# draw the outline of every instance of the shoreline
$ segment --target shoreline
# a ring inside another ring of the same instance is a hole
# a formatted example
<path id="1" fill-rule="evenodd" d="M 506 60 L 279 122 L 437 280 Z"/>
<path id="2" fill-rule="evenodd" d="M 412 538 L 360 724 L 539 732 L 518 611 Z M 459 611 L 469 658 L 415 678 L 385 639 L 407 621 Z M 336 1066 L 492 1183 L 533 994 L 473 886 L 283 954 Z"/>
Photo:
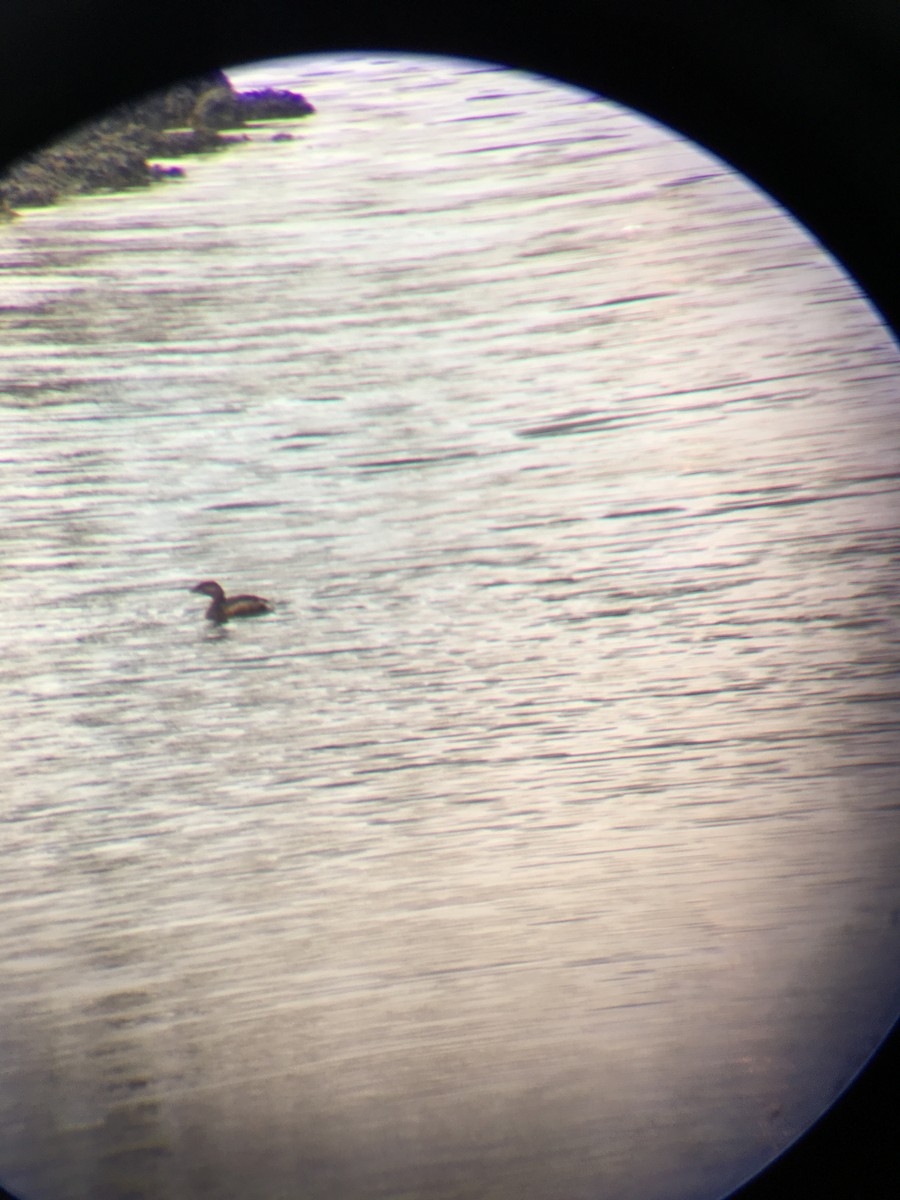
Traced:
<path id="1" fill-rule="evenodd" d="M 164 179 L 184 177 L 185 169 L 153 161 L 218 151 L 248 139 L 247 133 L 226 133 L 222 130 L 241 130 L 250 122 L 276 118 L 295 119 L 315 113 L 312 105 L 299 93 L 278 89 L 236 92 L 224 72 L 217 70 L 122 105 L 100 117 L 79 126 L 61 138 L 19 160 L 0 175 L 0 223 L 17 218 L 21 209 L 52 206 L 73 196 L 146 187 Z M 289 140 L 292 135 L 281 132 L 272 140 Z"/>

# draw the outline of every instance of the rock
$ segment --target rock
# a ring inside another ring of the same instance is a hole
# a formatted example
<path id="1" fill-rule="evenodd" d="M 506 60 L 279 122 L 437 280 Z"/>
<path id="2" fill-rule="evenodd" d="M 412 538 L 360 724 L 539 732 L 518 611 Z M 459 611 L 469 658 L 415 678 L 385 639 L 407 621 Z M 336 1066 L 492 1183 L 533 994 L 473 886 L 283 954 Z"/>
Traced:
<path id="1" fill-rule="evenodd" d="M 196 102 L 191 115 L 190 123 L 195 130 L 205 129 L 214 130 L 239 127 L 243 122 L 240 99 L 230 87 L 215 87 L 203 93 Z"/>
<path id="2" fill-rule="evenodd" d="M 313 107 L 298 93 L 274 89 L 237 94 L 224 73 L 218 70 L 121 106 L 71 132 L 59 141 L 17 162 L 0 176 L 0 220 L 11 218 L 16 208 L 52 205 L 68 195 L 145 186 L 159 179 L 184 176 L 183 168 L 151 165 L 147 159 L 175 157 L 218 150 L 231 143 L 249 140 L 246 134 L 225 135 L 218 129 L 240 127 L 247 120 L 300 117 L 313 113 Z M 291 140 L 292 134 L 281 132 L 273 140 Z"/>
<path id="3" fill-rule="evenodd" d="M 244 120 L 265 120 L 279 118 L 294 118 L 309 115 L 315 112 L 314 108 L 301 94 L 281 89 L 265 89 L 238 93 L 238 101 Z"/>

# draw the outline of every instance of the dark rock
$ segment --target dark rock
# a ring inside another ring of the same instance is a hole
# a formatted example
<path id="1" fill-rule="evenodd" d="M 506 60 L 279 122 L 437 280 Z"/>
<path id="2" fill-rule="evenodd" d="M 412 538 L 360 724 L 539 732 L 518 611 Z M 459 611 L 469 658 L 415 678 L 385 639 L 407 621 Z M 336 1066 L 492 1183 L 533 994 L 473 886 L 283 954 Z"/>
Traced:
<path id="1" fill-rule="evenodd" d="M 238 93 L 237 98 L 244 120 L 264 120 L 282 118 L 297 118 L 314 113 L 314 108 L 301 94 L 281 89 L 267 89 Z"/>
<path id="2" fill-rule="evenodd" d="M 190 123 L 195 130 L 205 129 L 214 130 L 239 127 L 243 122 L 240 99 L 229 86 L 212 88 L 203 93 L 198 99 L 191 113 Z"/>
<path id="3" fill-rule="evenodd" d="M 147 155 L 162 157 L 180 157 L 185 155 L 210 152 L 219 149 L 229 141 L 238 139 L 227 139 L 210 129 L 183 129 L 179 130 L 149 131 L 144 142 Z"/>
<path id="4" fill-rule="evenodd" d="M 106 119 L 121 120 L 142 125 L 149 129 L 163 130 L 191 124 L 191 117 L 202 97 L 210 92 L 234 94 L 227 76 L 221 70 L 214 70 L 190 80 L 182 81 L 167 88 L 117 107 Z"/>
<path id="5" fill-rule="evenodd" d="M 15 208 L 51 205 L 69 195 L 146 186 L 160 179 L 184 176 L 182 168 L 151 165 L 148 160 L 216 151 L 233 142 L 249 140 L 246 134 L 224 135 L 218 129 L 239 127 L 247 120 L 300 117 L 315 111 L 300 94 L 274 89 L 236 94 L 222 71 L 214 71 L 122 106 L 76 129 L 57 142 L 17 162 L 0 176 L 0 220 L 15 214 Z M 291 135 L 285 133 L 275 138 L 286 141 Z"/>

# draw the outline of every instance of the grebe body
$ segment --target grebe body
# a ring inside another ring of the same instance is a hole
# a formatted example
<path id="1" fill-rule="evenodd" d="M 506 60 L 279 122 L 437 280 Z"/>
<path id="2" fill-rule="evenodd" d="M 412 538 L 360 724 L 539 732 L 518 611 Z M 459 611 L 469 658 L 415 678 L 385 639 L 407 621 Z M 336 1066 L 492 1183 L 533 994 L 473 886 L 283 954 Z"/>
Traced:
<path id="1" fill-rule="evenodd" d="M 244 594 L 227 597 L 221 585 L 214 581 L 203 581 L 190 590 L 196 593 L 205 594 L 211 598 L 211 602 L 205 614 L 207 619 L 221 625 L 232 618 L 262 615 L 272 612 L 272 607 L 266 599 L 254 595 Z"/>

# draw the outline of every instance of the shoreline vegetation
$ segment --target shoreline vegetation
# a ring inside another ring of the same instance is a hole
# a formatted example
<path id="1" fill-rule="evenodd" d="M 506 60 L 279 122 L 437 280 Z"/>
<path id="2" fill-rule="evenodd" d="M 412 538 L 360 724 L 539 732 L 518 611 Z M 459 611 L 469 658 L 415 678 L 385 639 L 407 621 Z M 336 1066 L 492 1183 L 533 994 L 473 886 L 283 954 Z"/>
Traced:
<path id="1" fill-rule="evenodd" d="M 175 158 L 220 150 L 233 143 L 249 140 L 246 133 L 225 133 L 221 130 L 239 130 L 249 122 L 281 118 L 300 118 L 316 111 L 300 93 L 274 89 L 236 93 L 224 72 L 216 70 L 120 106 L 76 128 L 58 140 L 21 159 L 0 174 L 0 222 L 17 217 L 18 209 L 53 205 L 74 195 L 145 187 L 161 179 L 184 176 L 181 166 L 163 165 L 152 160 Z M 292 135 L 281 132 L 272 140 L 288 140 Z"/>

